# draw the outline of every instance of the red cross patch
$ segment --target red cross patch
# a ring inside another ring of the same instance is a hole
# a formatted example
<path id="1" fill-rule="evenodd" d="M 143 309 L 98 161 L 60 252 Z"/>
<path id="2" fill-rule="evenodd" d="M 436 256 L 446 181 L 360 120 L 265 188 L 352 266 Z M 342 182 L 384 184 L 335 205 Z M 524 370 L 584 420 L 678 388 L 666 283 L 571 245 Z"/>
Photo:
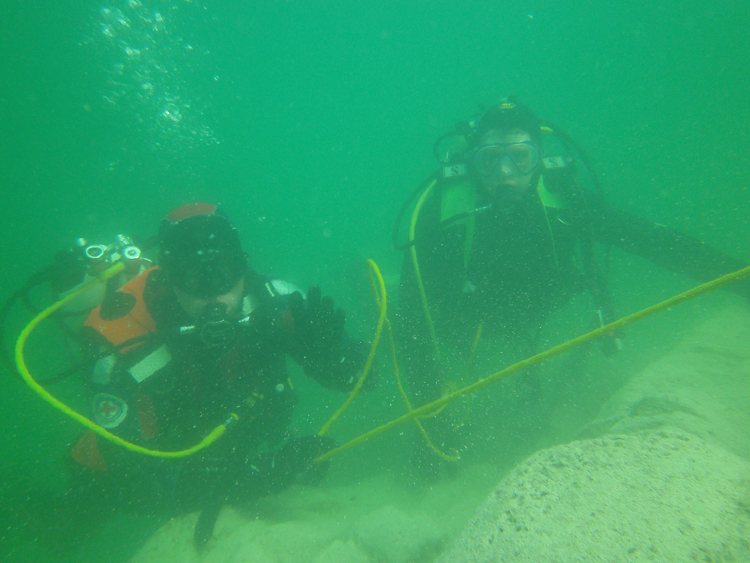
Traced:
<path id="1" fill-rule="evenodd" d="M 126 403 L 121 399 L 112 395 L 100 393 L 94 396 L 92 400 L 92 408 L 94 421 L 101 427 L 108 429 L 117 427 L 127 416 L 128 407 Z"/>

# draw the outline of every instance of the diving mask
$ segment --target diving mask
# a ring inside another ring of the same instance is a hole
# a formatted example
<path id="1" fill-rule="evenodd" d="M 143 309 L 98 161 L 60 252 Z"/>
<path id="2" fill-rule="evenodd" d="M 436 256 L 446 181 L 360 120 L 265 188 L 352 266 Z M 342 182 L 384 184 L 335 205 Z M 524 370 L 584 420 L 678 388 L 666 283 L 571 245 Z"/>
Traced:
<path id="1" fill-rule="evenodd" d="M 525 175 L 529 174 L 537 168 L 540 162 L 540 151 L 536 145 L 528 142 L 520 142 L 516 143 L 497 143 L 481 145 L 475 149 L 473 160 L 474 168 L 480 176 L 489 176 L 502 164 L 505 173 Z"/>

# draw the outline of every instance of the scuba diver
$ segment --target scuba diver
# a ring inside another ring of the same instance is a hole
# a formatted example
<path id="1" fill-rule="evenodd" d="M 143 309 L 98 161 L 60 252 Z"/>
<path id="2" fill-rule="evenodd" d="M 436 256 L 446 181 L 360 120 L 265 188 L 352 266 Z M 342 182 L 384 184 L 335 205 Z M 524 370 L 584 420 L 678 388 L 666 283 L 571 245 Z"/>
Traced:
<path id="1" fill-rule="evenodd" d="M 124 449 L 87 429 L 70 451 L 72 485 L 46 519 L 52 535 L 62 538 L 74 529 L 88 529 L 113 511 L 126 509 L 166 518 L 193 511 L 201 512 L 194 532 L 197 547 L 211 538 L 215 521 L 223 504 L 243 504 L 258 497 L 280 491 L 294 483 L 315 484 L 324 479 L 327 463 L 313 464 L 314 459 L 334 446 L 331 438 L 320 436 L 292 436 L 288 429 L 297 398 L 287 373 L 286 356 L 290 356 L 312 378 L 327 388 L 347 393 L 353 388 L 364 365 L 370 346 L 349 338 L 344 331 L 345 314 L 314 286 L 305 295 L 290 283 L 258 274 L 250 267 L 236 230 L 219 208 L 209 204 L 192 203 L 173 210 L 163 222 L 159 235 L 158 263 L 110 294 L 88 315 L 83 332 L 90 363 L 86 383 L 92 420 L 117 436 L 147 449 L 171 452 L 187 449 L 201 442 L 212 430 L 225 423 L 227 430 L 220 439 L 195 454 L 175 459 L 147 456 Z"/>
<path id="2" fill-rule="evenodd" d="M 544 321 L 575 295 L 588 290 L 594 300 L 597 328 L 615 320 L 601 248 L 614 246 L 703 283 L 748 265 L 729 257 L 688 236 L 661 225 L 628 214 L 607 204 L 596 190 L 584 189 L 577 178 L 576 165 L 583 164 L 591 184 L 598 184 L 584 153 L 563 131 L 539 120 L 532 110 L 509 97 L 437 140 L 434 148 L 441 167 L 421 185 L 401 210 L 394 232 L 394 242 L 404 253 L 397 318 L 401 355 L 418 405 L 437 399 L 447 381 L 445 356 L 467 359 L 480 334 L 501 339 L 524 358 L 534 355 Z M 408 206 L 416 199 L 407 244 L 398 243 L 399 225 Z M 533 402 L 540 389 L 532 376 L 520 378 L 527 391 L 518 391 L 519 399 Z M 605 341 L 605 352 L 614 352 L 623 345 L 619 333 Z M 729 288 L 750 299 L 750 283 L 744 280 Z M 436 432 L 451 434 L 444 423 Z"/>

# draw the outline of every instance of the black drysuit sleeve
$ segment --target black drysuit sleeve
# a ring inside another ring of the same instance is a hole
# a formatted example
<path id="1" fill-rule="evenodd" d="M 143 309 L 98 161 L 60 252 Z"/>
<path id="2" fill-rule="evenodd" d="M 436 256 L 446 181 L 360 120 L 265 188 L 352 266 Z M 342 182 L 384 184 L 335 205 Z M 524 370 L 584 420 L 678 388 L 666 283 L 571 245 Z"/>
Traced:
<path id="1" fill-rule="evenodd" d="M 606 244 L 610 244 L 627 252 L 644 258 L 664 268 L 703 283 L 746 267 L 748 262 L 733 258 L 694 238 L 663 225 L 632 215 L 608 205 L 600 199 L 591 199 L 590 204 L 590 212 L 593 234 L 596 240 Z M 750 300 L 750 281 L 745 279 L 728 286 L 729 290 L 741 295 Z"/>

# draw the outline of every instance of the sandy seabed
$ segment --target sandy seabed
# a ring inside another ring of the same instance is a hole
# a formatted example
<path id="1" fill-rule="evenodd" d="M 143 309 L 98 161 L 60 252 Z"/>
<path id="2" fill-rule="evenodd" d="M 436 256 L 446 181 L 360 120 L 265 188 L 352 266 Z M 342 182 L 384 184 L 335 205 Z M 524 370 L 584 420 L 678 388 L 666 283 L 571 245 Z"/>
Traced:
<path id="1" fill-rule="evenodd" d="M 212 541 L 199 553 L 191 541 L 197 514 L 170 521 L 141 548 L 131 563 L 211 562 L 238 563 L 360 563 L 621 562 L 657 561 L 750 562 L 750 312 L 743 303 L 724 308 L 697 326 L 673 349 L 629 380 L 603 407 L 598 415 L 574 441 L 534 453 L 502 478 L 494 487 L 471 486 L 499 475 L 495 467 L 478 465 L 467 466 L 454 480 L 445 480 L 415 494 L 402 490 L 384 476 L 350 487 L 295 488 L 257 505 L 251 515 L 226 507 L 220 515 Z M 484 499 L 475 491 L 492 490 Z"/>

